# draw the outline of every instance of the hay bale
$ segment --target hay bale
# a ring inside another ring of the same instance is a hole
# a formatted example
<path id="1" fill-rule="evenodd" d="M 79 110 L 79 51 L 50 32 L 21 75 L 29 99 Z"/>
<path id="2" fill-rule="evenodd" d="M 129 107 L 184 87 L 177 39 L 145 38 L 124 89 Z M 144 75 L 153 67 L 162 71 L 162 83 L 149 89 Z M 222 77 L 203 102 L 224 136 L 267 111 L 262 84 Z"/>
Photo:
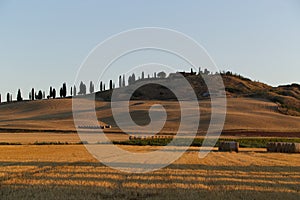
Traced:
<path id="1" fill-rule="evenodd" d="M 276 151 L 274 152 L 281 152 L 282 148 L 282 143 L 281 142 L 277 142 L 276 145 Z"/>
<path id="2" fill-rule="evenodd" d="M 291 150 L 292 143 L 285 143 L 284 148 L 283 149 L 284 153 L 291 153 L 292 148 Z"/>
<path id="3" fill-rule="evenodd" d="M 282 146 L 281 152 L 283 153 L 287 153 L 288 149 L 288 143 L 283 143 Z"/>
<path id="4" fill-rule="evenodd" d="M 220 142 L 219 147 L 219 151 L 227 151 L 231 152 L 233 151 L 238 152 L 239 150 L 239 143 L 234 141 L 226 141 L 224 142 Z"/>
<path id="5" fill-rule="evenodd" d="M 292 143 L 290 149 L 290 153 L 300 153 L 300 143 Z"/>
<path id="6" fill-rule="evenodd" d="M 292 153 L 292 147 L 293 143 L 288 143 L 288 147 L 286 153 Z"/>
<path id="7" fill-rule="evenodd" d="M 290 153 L 300 153 L 300 143 L 296 143 L 280 142 L 276 142 L 274 143 L 268 143 L 267 146 L 267 151 L 269 152 L 273 152 Z"/>
<path id="8" fill-rule="evenodd" d="M 276 145 L 278 145 L 274 142 L 270 142 L 268 143 L 267 144 L 267 151 L 270 152 L 275 152 L 276 150 Z"/>
<path id="9" fill-rule="evenodd" d="M 111 128 L 111 125 L 105 125 L 105 128 L 109 128 L 107 129 Z"/>

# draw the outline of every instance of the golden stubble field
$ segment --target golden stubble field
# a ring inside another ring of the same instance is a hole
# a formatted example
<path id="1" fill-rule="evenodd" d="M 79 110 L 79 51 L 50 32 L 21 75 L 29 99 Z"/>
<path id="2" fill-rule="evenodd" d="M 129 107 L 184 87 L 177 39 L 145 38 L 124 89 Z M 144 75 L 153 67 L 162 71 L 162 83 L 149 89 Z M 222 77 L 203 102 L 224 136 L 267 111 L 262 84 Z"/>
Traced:
<path id="1" fill-rule="evenodd" d="M 265 199 L 300 199 L 300 154 L 267 153 L 264 149 L 244 149 L 239 153 L 212 152 L 204 159 L 198 159 L 198 148 L 194 147 L 189 149 L 181 158 L 169 166 L 154 172 L 142 174 L 129 174 L 112 169 L 100 163 L 89 154 L 83 145 L 31 145 L 37 142 L 59 142 L 78 143 L 80 140 L 76 132 L 73 120 L 71 99 L 56 99 L 31 102 L 23 102 L 0 105 L 0 142 L 19 143 L 24 145 L 0 145 L 0 200 L 5 199 Z M 278 112 L 277 105 L 267 101 L 256 99 L 228 98 L 227 112 L 224 130 L 231 132 L 247 131 L 260 133 L 262 137 L 267 132 L 279 132 L 283 135 L 291 132 L 300 133 L 300 122 L 299 117 L 283 115 Z M 148 122 L 147 113 L 150 106 L 154 104 L 163 104 L 169 112 L 167 121 L 164 128 L 163 133 L 174 133 L 179 122 L 178 109 L 175 102 L 145 101 L 133 101 L 131 105 L 132 116 L 138 124 L 144 125 Z M 114 126 L 108 134 L 111 140 L 127 140 L 129 135 L 119 134 L 113 118 L 110 107 L 108 102 L 96 102 L 96 109 L 99 122 L 110 124 Z M 209 101 L 200 101 L 200 108 L 201 114 L 200 133 L 204 130 L 210 119 Z M 132 151 L 139 152 L 154 150 L 159 147 L 122 146 L 122 148 Z"/>
<path id="2" fill-rule="evenodd" d="M 240 153 L 212 152 L 204 159 L 198 159 L 198 148 L 191 148 L 179 159 L 167 167 L 154 172 L 142 174 L 132 174 L 121 172 L 103 165 L 93 158 L 82 145 L 58 145 L 48 146 L 23 145 L 19 146 L 0 146 L 0 199 L 300 199 L 300 154 L 267 153 L 262 149 L 243 149 Z M 142 151 L 155 150 L 156 147 L 146 147 L 126 146 L 127 150 Z"/>

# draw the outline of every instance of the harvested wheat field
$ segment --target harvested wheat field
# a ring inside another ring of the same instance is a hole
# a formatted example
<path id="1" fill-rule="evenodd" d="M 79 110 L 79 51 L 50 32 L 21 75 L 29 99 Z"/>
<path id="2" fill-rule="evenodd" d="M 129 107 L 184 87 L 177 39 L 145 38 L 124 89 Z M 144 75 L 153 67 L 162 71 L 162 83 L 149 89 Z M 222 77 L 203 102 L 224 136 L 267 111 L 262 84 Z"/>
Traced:
<path id="1" fill-rule="evenodd" d="M 226 199 L 300 199 L 300 154 L 289 154 L 267 153 L 262 149 L 244 149 L 239 153 L 213 152 L 203 159 L 198 159 L 198 148 L 191 148 L 177 161 L 165 168 L 154 172 L 142 174 L 128 174 L 107 167 L 96 161 L 85 149 L 83 145 L 64 145 L 48 146 L 23 145 L 19 146 L 0 146 L 0 193 L 1 199 Z M 154 150 L 156 147 L 138 147 L 126 146 L 128 150 L 133 149 L 137 151 Z"/>
<path id="2" fill-rule="evenodd" d="M 199 147 L 192 147 L 180 158 L 172 164 L 164 168 L 154 172 L 142 174 L 130 174 L 110 168 L 102 164 L 91 156 L 80 142 L 73 120 L 72 99 L 55 99 L 30 102 L 26 101 L 0 105 L 0 143 L 9 145 L 0 145 L 0 199 L 283 199 L 300 199 L 300 154 L 267 153 L 266 149 L 242 148 L 239 153 L 219 152 L 215 150 L 202 160 L 198 158 Z M 290 137 L 299 138 L 300 128 L 300 117 L 284 115 L 279 113 L 277 104 L 265 100 L 241 98 L 228 98 L 225 126 L 222 137 L 237 138 L 242 136 L 253 137 Z M 154 104 L 162 104 L 168 112 L 167 120 L 161 134 L 175 134 L 180 120 L 180 112 L 177 102 L 167 101 L 131 101 L 130 106 L 131 118 L 139 125 L 145 125 L 149 123 L 148 110 Z M 109 102 L 96 101 L 96 108 L 99 124 L 108 124 L 113 126 L 105 132 L 111 140 L 126 141 L 129 136 L 120 132 L 113 118 Z M 205 132 L 210 118 L 210 106 L 208 100 L 199 101 L 201 114 L 201 118 L 198 137 L 202 137 L 201 133 Z M 125 145 L 120 148 L 139 153 L 154 150 L 162 147 L 138 146 L 129 146 Z M 82 110 L 82 113 L 89 113 L 93 110 Z M 52 142 L 57 145 L 46 145 Z M 128 127 L 129 133 L 132 127 Z M 38 143 L 44 145 L 34 145 Z"/>

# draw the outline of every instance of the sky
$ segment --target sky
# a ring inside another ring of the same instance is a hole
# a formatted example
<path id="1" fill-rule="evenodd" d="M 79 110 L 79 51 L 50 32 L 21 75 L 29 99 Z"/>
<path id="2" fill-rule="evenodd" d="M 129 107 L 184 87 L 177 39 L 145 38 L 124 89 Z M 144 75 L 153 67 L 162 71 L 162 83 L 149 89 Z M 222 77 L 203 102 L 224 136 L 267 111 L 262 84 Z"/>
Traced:
<path id="1" fill-rule="evenodd" d="M 200 1 L 154 0 L 94 1 L 90 0 L 86 1 L 69 0 L 63 1 L 33 1 L 0 0 L 0 91 L 3 100 L 7 92 L 12 93 L 14 100 L 19 87 L 26 99 L 32 87 L 48 91 L 50 85 L 57 88 L 67 81 L 68 87 L 74 83 L 78 69 L 91 50 L 98 44 L 113 35 L 129 29 L 147 27 L 159 27 L 171 29 L 181 32 L 191 37 L 205 48 L 220 70 L 229 70 L 241 74 L 254 80 L 261 81 L 274 86 L 292 83 L 300 83 L 300 0 L 218 0 Z M 110 75 L 117 79 L 119 71 L 115 71 Z"/>

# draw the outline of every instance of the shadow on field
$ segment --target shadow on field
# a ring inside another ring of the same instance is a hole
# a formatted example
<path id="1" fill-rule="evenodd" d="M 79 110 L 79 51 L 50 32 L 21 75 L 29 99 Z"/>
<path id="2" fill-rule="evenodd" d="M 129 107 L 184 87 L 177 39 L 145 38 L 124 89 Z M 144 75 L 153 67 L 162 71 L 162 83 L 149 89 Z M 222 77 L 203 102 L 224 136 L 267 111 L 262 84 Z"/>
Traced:
<path id="1" fill-rule="evenodd" d="M 277 199 L 281 197 L 287 199 L 299 199 L 300 195 L 300 168 L 291 166 L 217 166 L 190 164 L 173 164 L 163 169 L 150 173 L 134 174 L 124 173 L 107 167 L 100 163 L 92 162 L 0 162 L 0 195 L 5 199 L 13 198 L 40 199 L 66 199 L 161 199 L 165 198 L 172 199 L 179 199 L 183 198 L 192 199 L 222 199 L 226 198 L 241 199 L 268 199 L 272 198 Z M 114 163 L 120 165 L 122 163 Z"/>

